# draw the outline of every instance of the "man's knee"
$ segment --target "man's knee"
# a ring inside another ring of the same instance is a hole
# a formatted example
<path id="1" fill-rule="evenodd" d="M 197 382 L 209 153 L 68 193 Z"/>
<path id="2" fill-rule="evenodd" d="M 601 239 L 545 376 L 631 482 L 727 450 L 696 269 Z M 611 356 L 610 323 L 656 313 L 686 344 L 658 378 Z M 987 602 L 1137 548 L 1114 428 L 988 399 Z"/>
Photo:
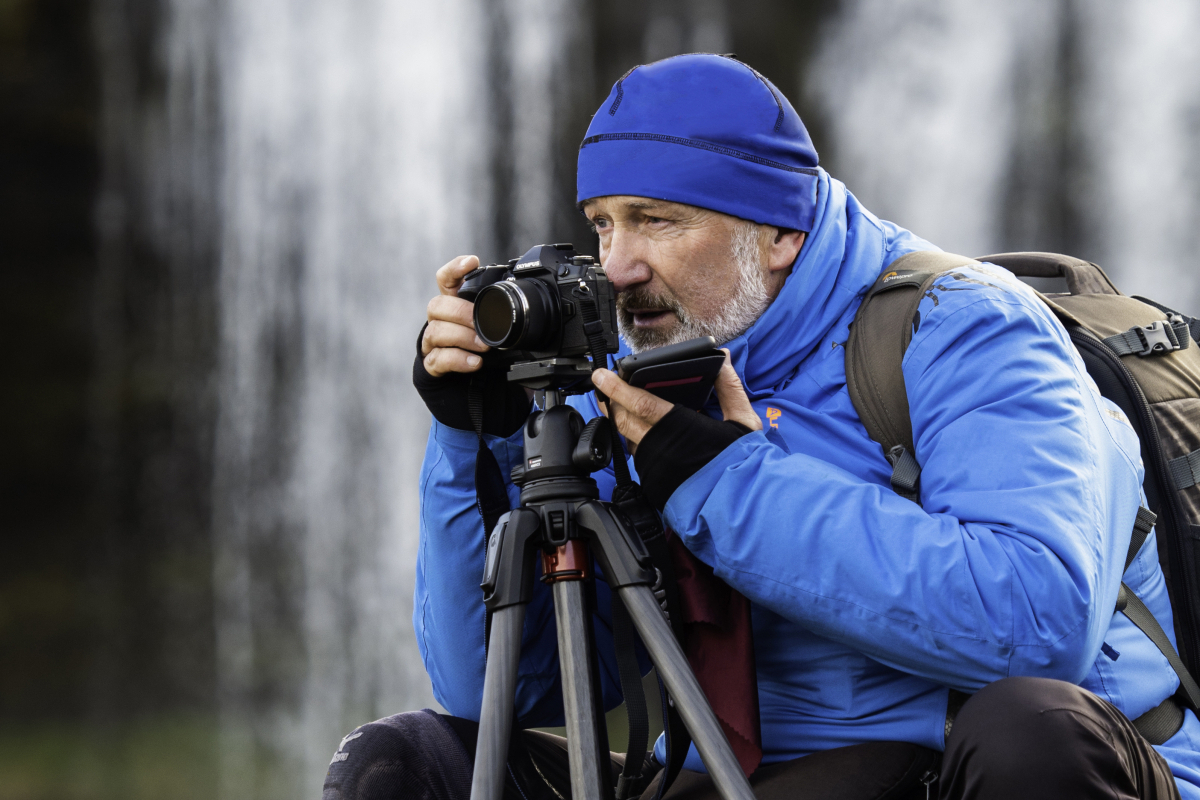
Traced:
<path id="1" fill-rule="evenodd" d="M 990 684 L 965 703 L 955 720 L 946 743 L 942 789 L 942 797 L 1068 797 L 1107 796 L 1127 798 L 1142 796 L 1137 787 L 1153 776 L 1156 756 L 1119 711 L 1091 693 L 1067 682 L 1018 676 Z"/>
<path id="2" fill-rule="evenodd" d="M 1017 768 L 1043 758 L 1057 758 L 1056 747 L 1048 746 L 1062 741 L 1065 734 L 1084 728 L 1096 728 L 1096 720 L 1107 718 L 1110 714 L 1104 703 L 1092 693 L 1065 681 L 1033 677 L 1011 677 L 992 683 L 967 700 L 956 717 L 946 744 L 948 753 L 952 748 L 966 748 L 976 757 L 999 762 L 996 766 Z"/>
<path id="3" fill-rule="evenodd" d="M 471 761 L 462 743 L 445 721 L 431 710 L 394 715 L 359 727 L 344 738 L 332 758 L 323 788 L 323 800 L 391 800 L 397 798 L 449 800 L 470 795 Z"/>

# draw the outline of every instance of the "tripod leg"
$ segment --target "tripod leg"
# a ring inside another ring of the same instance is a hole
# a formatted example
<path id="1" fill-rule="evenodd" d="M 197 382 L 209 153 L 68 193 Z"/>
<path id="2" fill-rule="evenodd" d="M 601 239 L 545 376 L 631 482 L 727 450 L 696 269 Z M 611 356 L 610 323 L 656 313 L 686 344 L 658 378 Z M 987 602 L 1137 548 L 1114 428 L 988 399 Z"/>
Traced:
<path id="1" fill-rule="evenodd" d="M 589 637 L 591 621 L 585 597 L 586 583 L 581 580 L 561 580 L 553 584 L 553 591 L 559 647 L 572 797 L 601 800 L 610 796 L 613 789 L 607 783 L 608 772 L 601 764 L 607 764 L 608 752 L 602 752 L 599 726 L 605 722 L 598 714 L 595 699 L 600 688 L 594 684 L 594 658 Z"/>
<path id="2" fill-rule="evenodd" d="M 721 796 L 727 800 L 753 800 L 754 795 L 719 723 L 691 670 L 686 658 L 668 625 L 649 586 L 634 584 L 616 590 L 624 602 L 660 676 L 666 685 Z"/>
<path id="3" fill-rule="evenodd" d="M 504 790 L 509 740 L 513 725 L 515 692 L 522 632 L 526 606 L 522 603 L 498 609 L 493 613 L 486 666 L 480 722 L 470 800 L 501 800 Z"/>

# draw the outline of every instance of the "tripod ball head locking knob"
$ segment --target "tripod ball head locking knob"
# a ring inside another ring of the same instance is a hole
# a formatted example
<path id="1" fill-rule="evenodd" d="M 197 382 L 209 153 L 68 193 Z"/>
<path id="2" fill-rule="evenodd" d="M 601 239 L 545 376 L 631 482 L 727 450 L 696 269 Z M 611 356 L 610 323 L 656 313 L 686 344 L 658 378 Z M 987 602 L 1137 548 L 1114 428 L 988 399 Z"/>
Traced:
<path id="1" fill-rule="evenodd" d="M 575 466 L 586 473 L 594 472 L 607 466 L 612 458 L 611 424 L 608 418 L 601 416 L 593 419 L 585 426 L 572 453 L 572 461 Z"/>

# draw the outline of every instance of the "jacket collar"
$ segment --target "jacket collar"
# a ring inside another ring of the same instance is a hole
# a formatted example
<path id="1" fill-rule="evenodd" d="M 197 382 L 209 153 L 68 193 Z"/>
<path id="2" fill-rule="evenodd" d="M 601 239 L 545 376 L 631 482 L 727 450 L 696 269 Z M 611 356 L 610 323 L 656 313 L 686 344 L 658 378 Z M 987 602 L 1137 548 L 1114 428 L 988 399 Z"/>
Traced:
<path id="1" fill-rule="evenodd" d="M 759 319 L 742 335 L 727 344 L 735 367 L 741 376 L 752 399 L 770 394 L 804 362 L 870 286 L 880 272 L 884 249 L 884 237 L 878 221 L 858 203 L 845 186 L 822 169 L 819 176 L 817 212 L 813 228 L 778 296 Z"/>
<path id="2" fill-rule="evenodd" d="M 832 177 L 820 167 L 816 216 L 813 227 L 778 296 L 761 316 L 744 334 L 724 344 L 752 400 L 768 397 L 794 373 L 865 294 L 879 274 L 888 245 L 881 223 L 857 201 L 841 182 Z M 631 352 L 623 338 L 616 359 Z"/>

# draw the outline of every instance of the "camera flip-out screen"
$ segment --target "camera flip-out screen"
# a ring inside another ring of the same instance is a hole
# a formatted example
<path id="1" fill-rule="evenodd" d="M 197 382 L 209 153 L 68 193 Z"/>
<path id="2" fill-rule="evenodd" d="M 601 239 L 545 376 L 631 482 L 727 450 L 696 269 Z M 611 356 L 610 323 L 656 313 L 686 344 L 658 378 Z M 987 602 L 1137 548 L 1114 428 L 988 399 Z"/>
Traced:
<path id="1" fill-rule="evenodd" d="M 695 410 L 701 409 L 707 403 L 716 379 L 725 359 L 725 353 L 718 349 L 713 337 L 701 337 L 677 344 L 646 351 L 623 358 L 617 362 L 618 373 L 628 384 L 644 389 L 669 402 Z"/>

